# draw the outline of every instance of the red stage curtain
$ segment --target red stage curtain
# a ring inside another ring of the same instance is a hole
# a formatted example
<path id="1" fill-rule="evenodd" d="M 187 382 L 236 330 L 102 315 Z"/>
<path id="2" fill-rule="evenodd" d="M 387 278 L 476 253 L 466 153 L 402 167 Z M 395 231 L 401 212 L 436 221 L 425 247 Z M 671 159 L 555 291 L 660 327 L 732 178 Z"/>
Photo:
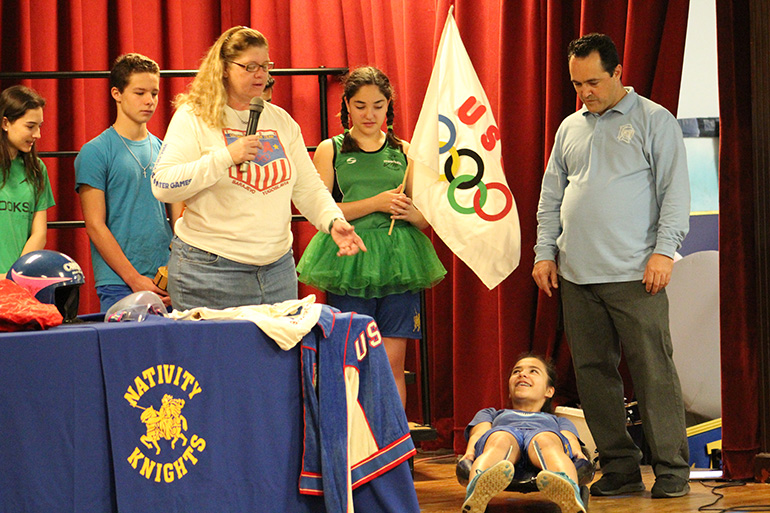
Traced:
<path id="1" fill-rule="evenodd" d="M 720 295 L 730 300 L 720 302 L 721 337 L 723 465 L 726 478 L 743 479 L 754 477 L 753 459 L 760 449 L 759 418 L 759 350 L 757 341 L 756 303 L 755 228 L 755 177 L 752 155 L 751 41 L 748 27 L 749 13 L 748 2 L 717 1 L 717 44 L 720 104 L 719 195 L 720 208 Z"/>
<path id="2" fill-rule="evenodd" d="M 601 0 L 521 0 L 513 3 L 490 0 L 299 0 L 288 3 L 275 0 L 206 0 L 198 2 L 110 0 L 72 1 L 63 6 L 54 0 L 34 0 L 22 3 L 0 0 L 2 31 L 0 67 L 3 71 L 105 70 L 120 53 L 135 51 L 152 56 L 163 69 L 195 69 L 201 56 L 223 30 L 239 23 L 262 30 L 270 42 L 270 55 L 279 67 L 351 67 L 374 64 L 388 73 L 397 90 L 395 131 L 409 140 L 420 111 L 440 33 L 450 4 L 454 6 L 460 32 L 502 131 L 502 148 L 508 182 L 515 196 L 522 229 L 522 255 L 520 267 L 492 292 L 434 236 L 436 249 L 449 272 L 445 280 L 428 293 L 427 331 L 430 341 L 432 418 L 442 429 L 442 445 L 464 450 L 460 432 L 476 410 L 485 406 L 503 407 L 507 402 L 507 374 L 517 354 L 531 349 L 554 357 L 563 380 L 560 402 L 576 400 L 569 355 L 557 325 L 559 301 L 540 296 L 531 278 L 536 211 L 541 179 L 557 126 L 576 106 L 576 96 L 569 82 L 565 53 L 568 41 L 592 31 L 608 33 L 618 44 L 624 69 L 624 83 L 676 112 L 688 0 L 628 0 L 609 3 Z M 106 80 L 26 80 L 49 100 L 41 150 L 76 150 L 113 121 L 114 109 Z M 317 86 L 314 77 L 278 77 L 274 99 L 300 122 L 308 146 L 319 143 Z M 49 212 L 52 220 L 82 219 L 78 199 L 74 192 L 72 159 L 48 159 L 57 206 Z M 81 312 L 99 310 L 93 293 L 87 237 L 83 229 L 52 231 L 48 246 L 72 255 L 89 274 Z M 163 79 L 159 110 L 150 123 L 150 130 L 162 138 L 172 112 L 170 100 L 183 89 L 188 79 Z M 339 85 L 331 85 L 328 98 L 331 134 L 339 133 Z M 419 417 L 418 391 L 411 389 L 410 418 Z M 299 227 L 296 257 L 313 229 Z"/>

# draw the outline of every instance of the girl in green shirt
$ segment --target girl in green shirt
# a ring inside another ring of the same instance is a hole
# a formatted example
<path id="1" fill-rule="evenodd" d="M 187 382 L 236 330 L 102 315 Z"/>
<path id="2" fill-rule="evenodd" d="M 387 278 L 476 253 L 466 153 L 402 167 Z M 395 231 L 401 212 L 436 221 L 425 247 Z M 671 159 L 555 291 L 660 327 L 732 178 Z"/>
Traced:
<path id="1" fill-rule="evenodd" d="M 43 249 L 46 243 L 47 218 L 46 210 L 55 204 L 45 166 L 37 155 L 35 144 L 40 137 L 45 101 L 38 93 L 24 86 L 18 85 L 5 89 L 0 95 L 0 117 L 2 129 L 0 133 L 0 241 L 0 272 L 3 276 L 16 260 L 22 255 L 35 250 Z"/>

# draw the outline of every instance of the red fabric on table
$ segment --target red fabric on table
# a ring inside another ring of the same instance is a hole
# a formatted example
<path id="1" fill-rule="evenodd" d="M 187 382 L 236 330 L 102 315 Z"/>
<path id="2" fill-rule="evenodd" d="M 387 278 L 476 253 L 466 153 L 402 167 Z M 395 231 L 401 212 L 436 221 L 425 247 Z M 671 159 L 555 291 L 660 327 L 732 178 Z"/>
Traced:
<path id="1" fill-rule="evenodd" d="M 45 304 L 37 300 L 28 290 L 9 280 L 3 278 L 0 282 L 0 331 L 21 331 L 45 329 L 62 324 L 63 318 L 55 305 Z"/>

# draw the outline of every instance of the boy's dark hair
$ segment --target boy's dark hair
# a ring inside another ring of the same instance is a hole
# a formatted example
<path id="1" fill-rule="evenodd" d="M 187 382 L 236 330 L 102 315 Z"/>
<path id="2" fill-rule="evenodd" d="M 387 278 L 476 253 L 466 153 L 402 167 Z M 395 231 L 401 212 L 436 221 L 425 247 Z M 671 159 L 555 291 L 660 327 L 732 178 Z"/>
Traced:
<path id="1" fill-rule="evenodd" d="M 610 37 L 604 34 L 594 33 L 590 33 L 570 42 L 567 51 L 567 56 L 568 62 L 573 56 L 577 58 L 585 58 L 595 51 L 599 53 L 603 69 L 612 75 L 619 62 L 619 58 L 616 46 Z"/>
<path id="2" fill-rule="evenodd" d="M 272 76 L 268 75 L 268 78 L 266 82 L 264 87 L 264 91 L 267 91 L 271 89 L 275 84 L 275 80 Z"/>
<path id="3" fill-rule="evenodd" d="M 509 378 L 512 374 L 516 364 L 526 358 L 531 358 L 536 359 L 544 365 L 547 375 L 548 380 L 546 386 L 556 388 L 557 378 L 556 368 L 551 359 L 532 352 L 526 352 L 520 354 L 515 361 L 514 366 L 508 374 Z M 554 409 L 552 402 L 552 398 L 546 398 L 545 402 L 540 412 L 553 413 Z"/>
<path id="4" fill-rule="evenodd" d="M 128 53 L 118 57 L 113 64 L 110 74 L 110 87 L 115 87 L 122 93 L 129 82 L 132 74 L 139 73 L 149 73 L 159 75 L 160 71 L 158 64 L 153 60 L 143 55 L 136 53 Z"/>

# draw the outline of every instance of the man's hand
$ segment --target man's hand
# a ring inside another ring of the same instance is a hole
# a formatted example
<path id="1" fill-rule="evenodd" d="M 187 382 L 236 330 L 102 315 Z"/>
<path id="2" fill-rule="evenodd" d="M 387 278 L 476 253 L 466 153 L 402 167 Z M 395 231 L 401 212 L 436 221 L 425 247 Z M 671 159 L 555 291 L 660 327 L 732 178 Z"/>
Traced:
<path id="1" fill-rule="evenodd" d="M 351 256 L 357 254 L 360 250 L 366 252 L 367 250 L 361 238 L 356 234 L 353 226 L 343 219 L 339 218 L 334 222 L 330 231 L 330 235 L 339 248 L 337 256 Z"/>
<path id="2" fill-rule="evenodd" d="M 558 288 L 557 266 L 554 260 L 541 260 L 534 265 L 532 276 L 538 287 L 550 297 L 552 297 L 552 293 L 551 288 Z"/>
<path id="3" fill-rule="evenodd" d="M 647 263 L 642 281 L 646 286 L 646 291 L 654 295 L 668 285 L 670 281 L 674 263 L 673 259 L 664 255 L 653 253 Z"/>

